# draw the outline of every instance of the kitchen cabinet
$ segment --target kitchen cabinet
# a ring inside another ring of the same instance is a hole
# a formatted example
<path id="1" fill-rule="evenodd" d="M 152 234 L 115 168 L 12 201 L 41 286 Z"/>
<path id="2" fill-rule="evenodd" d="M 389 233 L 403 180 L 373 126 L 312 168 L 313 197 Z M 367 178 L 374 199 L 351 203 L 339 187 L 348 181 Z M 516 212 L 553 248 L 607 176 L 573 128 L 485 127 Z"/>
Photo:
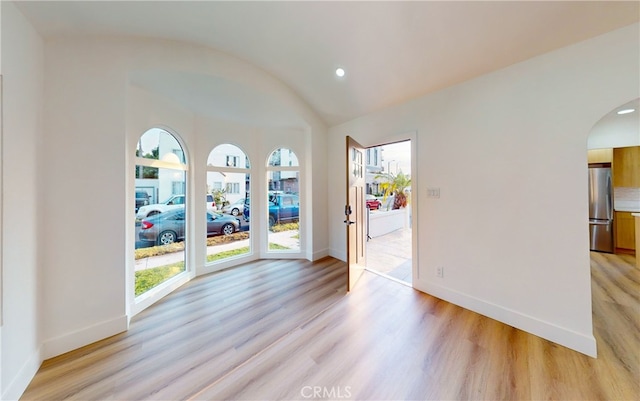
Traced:
<path id="1" fill-rule="evenodd" d="M 616 249 L 625 250 L 636 250 L 635 226 L 635 222 L 631 212 L 615 212 L 615 237 Z"/>
<path id="2" fill-rule="evenodd" d="M 613 187 L 640 187 L 640 146 L 635 146 L 633 147 L 613 148 L 613 160 L 612 164 L 613 168 Z"/>
<path id="3" fill-rule="evenodd" d="M 613 159 L 613 148 L 607 148 L 605 149 L 594 149 L 588 150 L 588 164 L 595 163 L 612 163 Z"/>

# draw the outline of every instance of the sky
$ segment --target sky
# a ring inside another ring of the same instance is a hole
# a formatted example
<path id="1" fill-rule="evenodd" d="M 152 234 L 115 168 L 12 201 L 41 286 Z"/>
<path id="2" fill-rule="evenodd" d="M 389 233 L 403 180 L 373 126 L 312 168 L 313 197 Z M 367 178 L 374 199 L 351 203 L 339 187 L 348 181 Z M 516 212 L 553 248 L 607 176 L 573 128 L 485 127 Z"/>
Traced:
<path id="1" fill-rule="evenodd" d="M 403 141 L 405 142 L 400 142 L 383 146 L 383 154 L 384 160 L 383 164 L 386 172 L 388 167 L 393 174 L 397 174 L 397 171 L 401 171 L 407 175 L 411 174 L 411 141 Z"/>

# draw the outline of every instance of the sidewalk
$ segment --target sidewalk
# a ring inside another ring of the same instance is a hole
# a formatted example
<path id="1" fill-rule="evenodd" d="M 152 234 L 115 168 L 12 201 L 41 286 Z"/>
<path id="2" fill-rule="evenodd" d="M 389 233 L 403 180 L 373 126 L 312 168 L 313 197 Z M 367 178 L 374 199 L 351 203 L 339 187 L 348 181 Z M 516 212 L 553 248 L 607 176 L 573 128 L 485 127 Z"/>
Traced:
<path id="1" fill-rule="evenodd" d="M 406 229 L 400 229 L 384 235 L 370 239 L 367 243 L 366 254 L 366 264 L 368 268 L 406 282 L 412 284 L 412 233 L 410 228 Z"/>
<path id="2" fill-rule="evenodd" d="M 184 261 L 184 252 L 177 252 L 135 260 L 135 271 L 143 270 L 177 263 Z M 292 249 L 299 249 L 299 238 L 291 238 L 299 232 L 296 230 L 275 233 L 269 232 L 268 241 Z M 217 245 L 207 247 L 207 255 L 209 255 L 221 252 L 250 246 L 250 239 L 243 240 Z"/>

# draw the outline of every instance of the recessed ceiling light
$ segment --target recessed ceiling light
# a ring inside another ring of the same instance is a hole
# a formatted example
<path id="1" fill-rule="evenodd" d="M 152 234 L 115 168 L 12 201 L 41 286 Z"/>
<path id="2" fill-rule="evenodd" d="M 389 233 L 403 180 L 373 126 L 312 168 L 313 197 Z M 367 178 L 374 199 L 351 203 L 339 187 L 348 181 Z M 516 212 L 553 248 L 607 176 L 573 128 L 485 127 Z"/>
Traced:
<path id="1" fill-rule="evenodd" d="M 337 68 L 335 72 L 338 77 L 343 77 L 345 74 L 345 70 L 342 68 Z"/>
<path id="2" fill-rule="evenodd" d="M 625 109 L 618 111 L 617 114 L 620 115 L 627 114 L 631 113 L 635 111 L 635 109 Z"/>

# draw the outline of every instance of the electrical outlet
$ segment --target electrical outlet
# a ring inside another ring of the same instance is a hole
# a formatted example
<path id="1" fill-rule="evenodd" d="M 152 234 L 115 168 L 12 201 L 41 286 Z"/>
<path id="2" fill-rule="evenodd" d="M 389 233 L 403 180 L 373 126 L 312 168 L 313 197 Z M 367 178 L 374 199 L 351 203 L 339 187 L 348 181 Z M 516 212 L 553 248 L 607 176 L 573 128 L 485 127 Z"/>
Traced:
<path id="1" fill-rule="evenodd" d="M 439 265 L 436 269 L 436 276 L 440 278 L 443 278 L 444 276 L 444 267 L 440 266 Z"/>

